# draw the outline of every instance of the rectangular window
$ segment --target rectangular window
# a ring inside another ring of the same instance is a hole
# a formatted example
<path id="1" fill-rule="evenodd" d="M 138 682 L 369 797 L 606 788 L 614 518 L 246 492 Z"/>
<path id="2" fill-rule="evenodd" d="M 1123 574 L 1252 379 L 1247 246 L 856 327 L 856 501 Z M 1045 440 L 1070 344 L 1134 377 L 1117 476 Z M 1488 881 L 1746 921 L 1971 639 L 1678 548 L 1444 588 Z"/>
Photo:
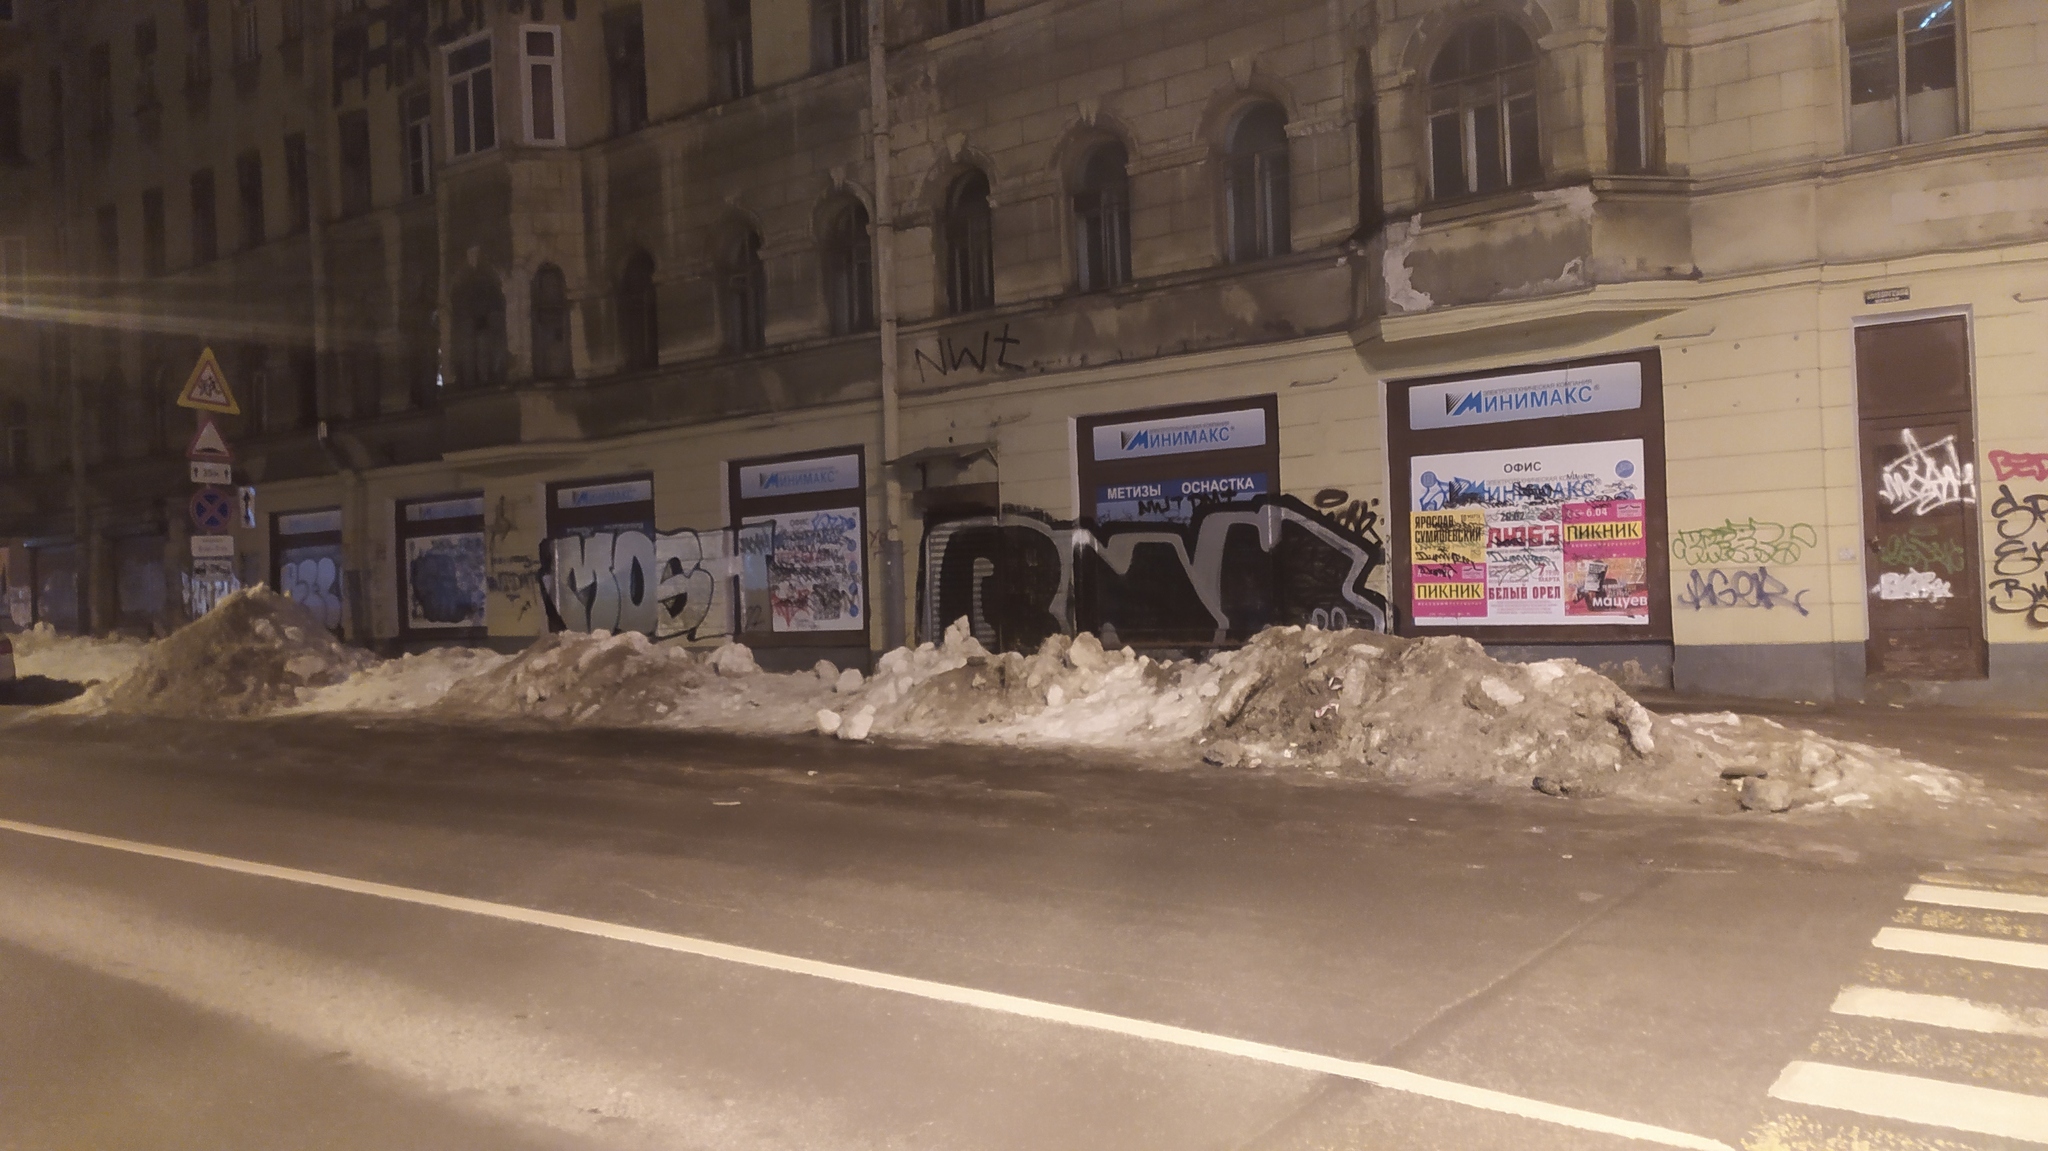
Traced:
<path id="1" fill-rule="evenodd" d="M 0 76 L 0 162 L 17 163 L 23 161 L 21 88 L 19 77 L 11 75 Z"/>
<path id="2" fill-rule="evenodd" d="M 101 42 L 89 50 L 87 66 L 87 102 L 89 135 L 96 141 L 104 144 L 111 135 L 113 92 L 110 46 Z"/>
<path id="3" fill-rule="evenodd" d="M 439 637 L 480 636 L 484 633 L 486 609 L 486 546 L 484 501 L 481 493 L 460 493 L 398 502 L 395 528 L 399 546 L 397 581 L 402 612 L 400 628 L 408 634 L 424 634 Z"/>
<path id="4" fill-rule="evenodd" d="M 1850 0 L 1844 24 L 1849 60 L 1850 111 L 1849 150 L 1856 153 L 1945 138 L 1961 131 L 1958 85 L 1960 72 L 1957 0 L 1940 0 L 1903 3 L 1899 0 Z"/>
<path id="5" fill-rule="evenodd" d="M 162 275 L 167 269 L 167 253 L 164 196 L 161 188 L 149 188 L 142 193 L 142 236 L 144 272 L 150 276 Z"/>
<path id="6" fill-rule="evenodd" d="M 373 199 L 369 128 L 367 111 L 358 109 L 342 113 L 338 119 L 337 138 L 341 172 L 341 211 L 344 216 L 357 215 L 371 210 Z"/>
<path id="7" fill-rule="evenodd" d="M 188 89 L 202 90 L 210 85 L 212 74 L 210 11 L 209 0 L 186 0 L 186 9 L 188 37 L 187 72 Z"/>
<path id="8" fill-rule="evenodd" d="M 405 190 L 408 197 L 424 196 L 432 190 L 431 100 L 426 92 L 407 95 L 402 102 L 402 122 L 405 171 Z"/>
<path id="9" fill-rule="evenodd" d="M 256 62 L 261 56 L 260 28 L 260 12 L 254 0 L 238 0 L 234 13 L 233 61 L 239 66 Z"/>
<path id="10" fill-rule="evenodd" d="M 0 237 L 0 301 L 11 306 L 21 306 L 27 303 L 27 239 L 20 236 Z"/>
<path id="11" fill-rule="evenodd" d="M 237 157 L 236 165 L 241 249 L 248 250 L 262 246 L 265 240 L 262 167 L 260 151 L 250 150 Z"/>
<path id="12" fill-rule="evenodd" d="M 288 42 L 302 39 L 304 35 L 305 19 L 305 0 L 281 0 L 281 15 L 282 39 Z"/>
<path id="13" fill-rule="evenodd" d="M 811 28 L 813 68 L 818 71 L 835 69 L 866 58 L 866 20 L 864 0 L 813 0 L 811 7 Z"/>
<path id="14" fill-rule="evenodd" d="M 105 205 L 96 210 L 96 232 L 97 246 L 95 271 L 101 280 L 103 289 L 109 289 L 119 273 L 119 236 L 117 207 L 111 205 Z"/>
<path id="15" fill-rule="evenodd" d="M 641 5 L 635 4 L 605 13 L 605 34 L 611 103 L 611 127 L 615 136 L 629 133 L 645 125 L 648 120 L 644 29 Z"/>
<path id="16" fill-rule="evenodd" d="M 135 29 L 136 76 L 135 89 L 136 111 L 140 114 L 157 108 L 160 103 L 157 93 L 156 72 L 157 26 L 153 18 L 138 22 Z"/>
<path id="17" fill-rule="evenodd" d="M 51 136 L 49 153 L 53 166 L 61 176 L 65 149 L 66 113 L 65 89 L 62 70 L 53 67 L 48 74 Z"/>
<path id="18" fill-rule="evenodd" d="M 304 133 L 293 133 L 284 139 L 284 149 L 290 229 L 288 234 L 296 235 L 309 231 L 311 212 L 309 163 L 306 137 Z"/>
<path id="19" fill-rule="evenodd" d="M 190 184 L 192 260 L 195 265 L 214 261 L 218 256 L 218 239 L 214 176 L 211 169 L 203 169 L 191 175 Z"/>
<path id="20" fill-rule="evenodd" d="M 560 73 L 559 32 L 553 27 L 525 26 L 522 30 L 522 65 L 525 78 L 525 122 L 527 143 L 546 145 L 561 145 L 564 141 L 563 83 Z"/>
<path id="21" fill-rule="evenodd" d="M 753 92 L 751 18 L 750 0 L 711 0 L 710 10 L 715 99 L 723 101 L 741 98 Z"/>
<path id="22" fill-rule="evenodd" d="M 447 61 L 451 156 L 461 157 L 494 148 L 496 143 L 495 104 L 491 64 L 491 40 L 485 35 L 447 49 Z"/>
<path id="23" fill-rule="evenodd" d="M 947 20 L 949 30 L 955 30 L 979 23 L 985 18 L 985 8 L 983 0 L 947 0 L 946 5 Z"/>

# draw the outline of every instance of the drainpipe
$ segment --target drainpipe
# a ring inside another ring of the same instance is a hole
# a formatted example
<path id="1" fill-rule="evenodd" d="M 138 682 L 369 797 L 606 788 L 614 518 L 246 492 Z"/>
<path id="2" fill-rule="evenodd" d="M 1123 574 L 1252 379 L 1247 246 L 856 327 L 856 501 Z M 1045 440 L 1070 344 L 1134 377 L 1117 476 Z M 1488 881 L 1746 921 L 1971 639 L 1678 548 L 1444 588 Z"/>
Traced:
<path id="1" fill-rule="evenodd" d="M 898 379 L 897 316 L 893 285 L 893 207 L 891 191 L 891 144 L 886 62 L 884 7 L 886 0 L 868 0 L 868 52 L 874 211 L 871 217 L 876 306 L 880 345 L 880 379 L 884 491 L 883 500 L 883 637 L 886 650 L 904 645 L 904 543 L 901 525 L 902 485 L 895 461 L 902 455 Z"/>

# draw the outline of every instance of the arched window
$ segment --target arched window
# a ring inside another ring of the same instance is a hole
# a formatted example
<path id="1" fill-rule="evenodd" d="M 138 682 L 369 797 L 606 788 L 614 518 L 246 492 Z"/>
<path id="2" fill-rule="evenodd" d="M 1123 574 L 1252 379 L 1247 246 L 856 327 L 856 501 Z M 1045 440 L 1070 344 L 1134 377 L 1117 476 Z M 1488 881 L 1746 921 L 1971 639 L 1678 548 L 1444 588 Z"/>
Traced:
<path id="1" fill-rule="evenodd" d="M 1075 223 L 1077 281 L 1082 291 L 1097 291 L 1130 281 L 1129 188 L 1126 151 L 1121 144 L 1110 142 L 1097 145 L 1087 154 L 1072 200 Z"/>
<path id="2" fill-rule="evenodd" d="M 531 287 L 531 352 L 534 378 L 538 380 L 557 380 L 569 377 L 572 373 L 569 322 L 570 311 L 565 278 L 560 268 L 553 264 L 545 264 L 535 273 Z"/>
<path id="3" fill-rule="evenodd" d="M 944 275 L 949 312 L 960 314 L 994 306 L 992 223 L 987 176 L 977 170 L 970 170 L 955 181 L 947 196 L 944 220 Z"/>
<path id="4" fill-rule="evenodd" d="M 659 351 L 657 293 L 654 281 L 655 266 L 652 256 L 643 250 L 637 250 L 628 258 L 620 278 L 617 302 L 619 346 L 622 367 L 628 371 L 657 366 Z"/>
<path id="5" fill-rule="evenodd" d="M 1650 26 L 1656 6 L 1635 0 L 1613 0 L 1610 16 L 1611 157 L 1614 172 L 1639 174 L 1655 168 L 1660 81 L 1654 31 Z"/>
<path id="6" fill-rule="evenodd" d="M 1226 153 L 1225 188 L 1228 258 L 1232 263 L 1257 260 L 1287 253 L 1291 249 L 1290 170 L 1285 111 L 1275 103 L 1255 103 L 1239 113 L 1229 133 Z"/>
<path id="7" fill-rule="evenodd" d="M 720 262 L 719 295 L 724 346 L 727 352 L 755 351 L 765 346 L 765 276 L 760 254 L 761 239 L 757 233 L 749 229 L 737 233 L 728 241 Z"/>
<path id="8" fill-rule="evenodd" d="M 1441 201 L 1534 183 L 1541 175 L 1535 46 L 1521 27 L 1505 17 L 1487 17 L 1462 26 L 1438 54 L 1428 71 L 1429 143 L 1432 197 Z"/>
<path id="9" fill-rule="evenodd" d="M 451 294 L 450 384 L 458 390 L 496 386 L 504 383 L 506 331 L 505 300 L 495 276 L 479 271 L 461 282 Z"/>
<path id="10" fill-rule="evenodd" d="M 847 196 L 834 206 L 827 218 L 821 252 L 825 296 L 832 335 L 872 330 L 876 325 L 873 276 L 873 253 L 867 209 L 857 200 Z"/>

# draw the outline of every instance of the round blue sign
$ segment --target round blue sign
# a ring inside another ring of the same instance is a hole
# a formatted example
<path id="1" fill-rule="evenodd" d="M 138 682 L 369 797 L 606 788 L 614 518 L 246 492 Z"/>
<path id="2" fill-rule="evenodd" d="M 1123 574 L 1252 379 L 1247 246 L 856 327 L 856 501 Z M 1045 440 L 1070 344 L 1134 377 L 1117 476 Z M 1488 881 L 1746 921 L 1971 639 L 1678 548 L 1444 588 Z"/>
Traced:
<path id="1" fill-rule="evenodd" d="M 192 496 L 189 506 L 190 519 L 194 527 L 205 533 L 215 533 L 225 531 L 232 522 L 234 513 L 233 502 L 225 491 L 211 486 L 202 488 Z"/>

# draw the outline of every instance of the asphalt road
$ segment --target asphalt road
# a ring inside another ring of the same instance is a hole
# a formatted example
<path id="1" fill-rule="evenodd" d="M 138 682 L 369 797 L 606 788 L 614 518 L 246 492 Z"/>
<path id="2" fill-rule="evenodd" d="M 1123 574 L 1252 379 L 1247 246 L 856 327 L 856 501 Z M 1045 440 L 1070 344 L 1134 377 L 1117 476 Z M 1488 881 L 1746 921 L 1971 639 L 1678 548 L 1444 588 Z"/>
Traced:
<path id="1" fill-rule="evenodd" d="M 789 741 L 297 722 L 218 724 L 98 720 L 7 725 L 0 740 L 0 1149 L 339 1148 L 1252 1149 L 1594 1149 L 1670 1145 L 1820 1148 L 1882 1127 L 1888 1148 L 2041 1146 L 2025 1130 L 1993 1137 L 1792 1100 L 1790 1069 L 1820 1060 L 2048 1097 L 2048 1033 L 1979 1049 L 1941 1028 L 1871 1037 L 1831 1008 L 1844 987 L 1884 981 L 2047 1014 L 2048 970 L 1874 952 L 1878 933 L 1928 909 L 1906 896 L 1925 875 L 1971 890 L 2048 894 L 2048 851 L 2003 829 L 1927 832 L 1851 815 L 1822 827 L 1762 817 L 1652 817 L 1534 795 L 1473 803 L 1158 764 Z M 1941 932 L 2021 942 L 2048 937 L 2048 915 L 1941 911 Z M 1655 1126 L 1649 1142 L 1612 1134 L 1622 1122 Z"/>

